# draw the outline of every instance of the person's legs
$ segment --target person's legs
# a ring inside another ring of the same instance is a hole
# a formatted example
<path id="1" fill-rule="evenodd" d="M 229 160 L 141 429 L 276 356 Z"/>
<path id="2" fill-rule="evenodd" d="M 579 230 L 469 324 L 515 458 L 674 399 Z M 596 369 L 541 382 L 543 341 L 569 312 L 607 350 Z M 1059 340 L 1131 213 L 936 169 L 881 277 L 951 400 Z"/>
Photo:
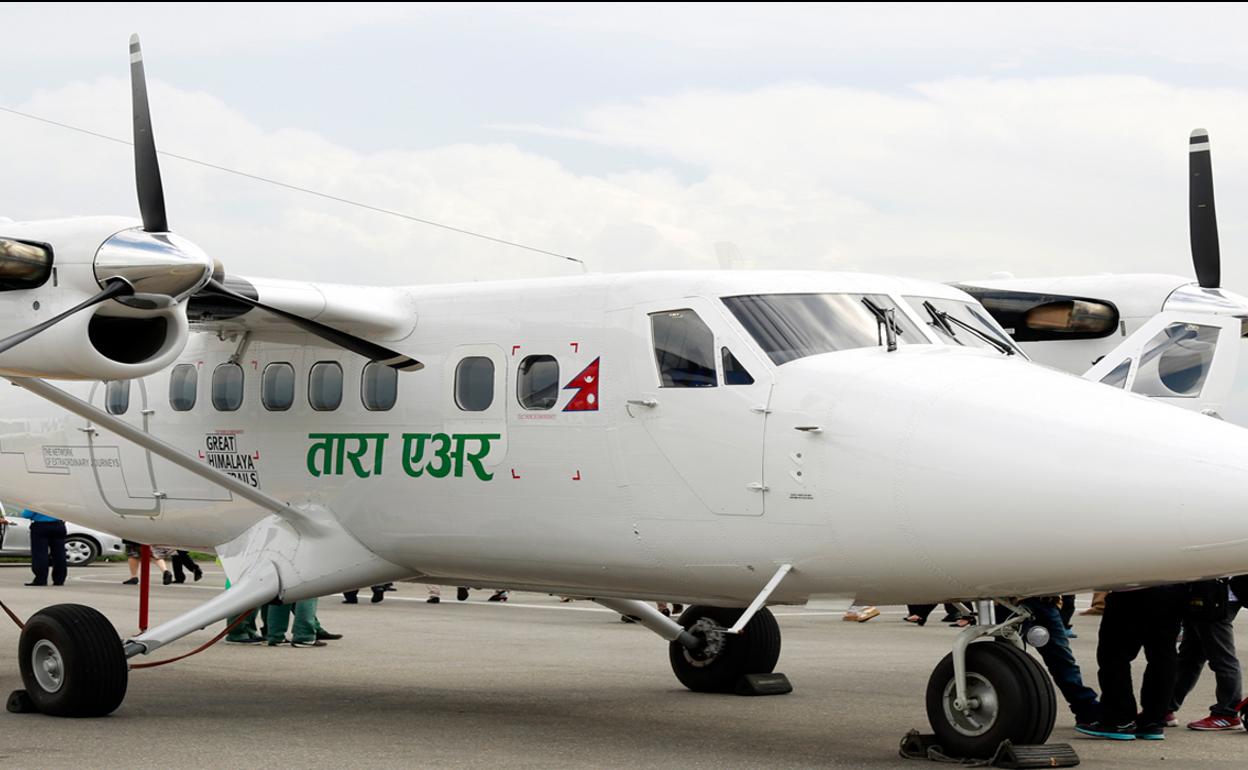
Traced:
<path id="1" fill-rule="evenodd" d="M 1060 614 L 1064 628 L 1069 629 L 1072 625 L 1072 621 L 1075 611 L 1075 606 L 1076 596 L 1072 594 L 1060 596 L 1062 605 L 1060 609 Z"/>
<path id="2" fill-rule="evenodd" d="M 64 584 L 68 571 L 68 561 L 66 551 L 66 539 L 67 533 L 65 524 L 61 522 L 48 523 L 48 529 L 47 533 L 49 554 L 51 562 L 51 578 L 53 585 L 59 586 Z"/>
<path id="3" fill-rule="evenodd" d="M 1141 648 L 1139 637 L 1137 611 L 1131 594 L 1136 592 L 1114 592 L 1107 597 L 1101 623 L 1097 650 L 1098 678 L 1101 688 L 1102 721 L 1110 725 L 1119 726 L 1133 722 L 1137 713 L 1137 705 L 1131 673 L 1131 663 L 1137 656 Z"/>
<path id="4" fill-rule="evenodd" d="M 1176 669 L 1176 678 L 1174 690 L 1168 705 L 1168 712 L 1177 712 L 1182 706 L 1186 698 L 1198 682 L 1206 662 L 1206 657 L 1204 649 L 1202 628 L 1208 624 L 1190 620 L 1185 623 L 1184 637 L 1179 647 Z"/>
<path id="5" fill-rule="evenodd" d="M 48 522 L 32 522 L 29 528 L 29 534 L 31 549 L 31 569 L 34 575 L 32 585 L 46 585 L 48 581 L 50 540 L 48 534 Z"/>
<path id="6" fill-rule="evenodd" d="M 285 640 L 293 605 L 289 604 L 271 604 L 266 609 L 266 627 L 265 631 L 266 639 L 269 645 L 282 644 Z"/>
<path id="7" fill-rule="evenodd" d="M 226 642 L 244 642 L 261 639 L 256 627 L 256 622 L 259 610 L 253 610 L 244 614 L 242 622 L 233 628 L 226 637 Z M 240 616 L 234 616 L 227 621 L 232 625 Z"/>
<path id="8" fill-rule="evenodd" d="M 924 604 L 922 605 L 907 605 L 907 609 L 908 615 L 905 619 L 906 621 L 920 625 L 924 625 L 931 613 L 935 608 L 936 604 Z"/>
<path id="9" fill-rule="evenodd" d="M 1238 704 L 1243 700 L 1241 667 L 1236 652 L 1233 623 L 1240 606 L 1235 602 L 1230 607 L 1227 619 L 1211 622 L 1202 634 L 1202 639 L 1209 666 L 1216 676 L 1216 702 L 1210 709 L 1210 713 L 1215 716 L 1236 717 Z"/>
<path id="10" fill-rule="evenodd" d="M 1164 725 L 1166 713 L 1174 691 L 1178 657 L 1176 648 L 1186 600 L 1186 590 L 1181 586 L 1163 586 L 1138 593 L 1150 594 L 1147 608 L 1141 607 L 1141 617 L 1145 620 L 1140 625 L 1140 634 L 1147 662 L 1144 673 L 1140 696 L 1140 717 L 1143 725 Z"/>
<path id="11" fill-rule="evenodd" d="M 1096 693 L 1084 684 L 1078 664 L 1070 648 L 1061 611 L 1053 602 L 1037 599 L 1024 602 L 1025 606 L 1033 612 L 1033 618 L 1027 625 L 1038 625 L 1049 631 L 1050 642 L 1037 649 L 1055 683 L 1067 702 L 1078 723 L 1091 723 L 1100 719 L 1100 705 Z"/>
<path id="12" fill-rule="evenodd" d="M 298 601 L 294 605 L 294 624 L 291 635 L 292 642 L 310 643 L 316 641 L 317 621 L 316 616 L 317 598 Z"/>

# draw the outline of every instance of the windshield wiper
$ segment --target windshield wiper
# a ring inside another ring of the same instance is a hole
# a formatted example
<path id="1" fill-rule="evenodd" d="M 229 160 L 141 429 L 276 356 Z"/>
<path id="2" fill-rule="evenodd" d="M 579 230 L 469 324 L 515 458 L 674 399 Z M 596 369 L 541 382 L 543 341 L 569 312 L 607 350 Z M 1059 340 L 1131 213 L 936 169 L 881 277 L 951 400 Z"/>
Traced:
<path id="1" fill-rule="evenodd" d="M 884 330 L 887 343 L 888 353 L 897 350 L 897 338 L 902 332 L 897 323 L 894 315 L 895 308 L 883 309 L 867 297 L 863 297 L 862 302 L 875 317 L 877 321 L 877 341 L 880 330 Z M 884 340 L 879 340 L 877 344 L 883 344 Z"/>
<path id="2" fill-rule="evenodd" d="M 924 308 L 932 318 L 934 323 L 956 341 L 957 337 L 950 324 L 955 324 L 964 329 L 1005 355 L 1014 355 L 1014 348 L 1005 342 L 987 334 L 947 312 L 937 308 L 929 301 L 923 301 Z"/>

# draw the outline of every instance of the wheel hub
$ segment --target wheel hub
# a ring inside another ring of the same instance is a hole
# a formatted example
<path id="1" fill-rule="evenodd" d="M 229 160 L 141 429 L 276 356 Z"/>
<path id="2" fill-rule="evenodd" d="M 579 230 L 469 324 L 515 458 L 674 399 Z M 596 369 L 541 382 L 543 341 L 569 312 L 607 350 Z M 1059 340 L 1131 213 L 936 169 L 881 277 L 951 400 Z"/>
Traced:
<path id="1" fill-rule="evenodd" d="M 50 640 L 42 639 L 35 644 L 32 651 L 32 668 L 35 679 L 41 688 L 49 693 L 59 692 L 64 683 L 64 662 L 58 649 Z"/>
<path id="2" fill-rule="evenodd" d="M 956 707 L 957 694 L 955 682 L 951 679 L 945 688 L 942 700 L 944 714 L 947 721 L 957 732 L 969 737 L 978 737 L 989 731 L 996 722 L 999 710 L 999 700 L 995 689 L 989 681 L 979 674 L 972 672 L 967 672 L 967 708 L 963 710 Z"/>
<path id="3" fill-rule="evenodd" d="M 684 656 L 689 664 L 699 668 L 709 665 L 722 653 L 727 641 L 727 636 L 724 628 L 708 617 L 701 617 L 686 630 L 703 641 L 703 645 L 696 650 L 684 649 Z"/>
<path id="4" fill-rule="evenodd" d="M 90 547 L 80 541 L 70 541 L 65 544 L 68 564 L 76 565 L 86 562 L 90 555 Z"/>

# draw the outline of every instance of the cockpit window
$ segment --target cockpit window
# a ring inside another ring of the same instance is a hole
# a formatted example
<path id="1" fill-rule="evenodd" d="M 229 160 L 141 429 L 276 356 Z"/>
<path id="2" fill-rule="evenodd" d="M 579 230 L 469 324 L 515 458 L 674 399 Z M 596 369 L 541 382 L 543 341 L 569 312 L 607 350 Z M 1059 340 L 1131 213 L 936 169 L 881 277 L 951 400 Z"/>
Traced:
<path id="1" fill-rule="evenodd" d="M 650 314 L 654 350 L 662 387 L 716 387 L 715 347 L 713 333 L 692 309 L 679 309 Z"/>
<path id="2" fill-rule="evenodd" d="M 1219 335 L 1219 328 L 1194 324 L 1176 323 L 1168 326 L 1154 337 L 1141 353 L 1136 377 L 1132 385 L 1132 392 L 1150 396 L 1196 398 L 1200 395 L 1211 366 Z"/>
<path id="3" fill-rule="evenodd" d="M 885 344 L 887 311 L 892 309 L 898 344 L 920 344 L 930 342 L 887 295 L 843 294 L 771 294 L 724 297 L 724 303 L 776 365 L 780 365 L 804 357 L 830 352 Z"/>
<path id="4" fill-rule="evenodd" d="M 975 303 L 941 298 L 906 296 L 906 300 L 918 315 L 926 321 L 940 339 L 951 344 L 992 349 L 1013 354 L 1019 351 L 1007 334 Z"/>

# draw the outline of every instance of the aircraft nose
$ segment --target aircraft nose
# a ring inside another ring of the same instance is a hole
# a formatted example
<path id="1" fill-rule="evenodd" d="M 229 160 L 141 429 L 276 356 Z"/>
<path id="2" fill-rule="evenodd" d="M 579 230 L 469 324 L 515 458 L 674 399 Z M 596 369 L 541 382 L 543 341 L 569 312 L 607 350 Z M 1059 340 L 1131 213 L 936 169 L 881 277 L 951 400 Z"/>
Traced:
<path id="1" fill-rule="evenodd" d="M 915 356 L 906 375 L 910 397 L 894 400 L 894 412 L 875 425 L 878 435 L 893 443 L 900 461 L 889 473 L 897 527 L 934 569 L 978 594 L 1013 595 L 1046 584 L 1055 590 L 1190 579 L 1248 571 L 1248 430 L 1208 417 L 1024 362 L 979 358 L 955 361 Z"/>

